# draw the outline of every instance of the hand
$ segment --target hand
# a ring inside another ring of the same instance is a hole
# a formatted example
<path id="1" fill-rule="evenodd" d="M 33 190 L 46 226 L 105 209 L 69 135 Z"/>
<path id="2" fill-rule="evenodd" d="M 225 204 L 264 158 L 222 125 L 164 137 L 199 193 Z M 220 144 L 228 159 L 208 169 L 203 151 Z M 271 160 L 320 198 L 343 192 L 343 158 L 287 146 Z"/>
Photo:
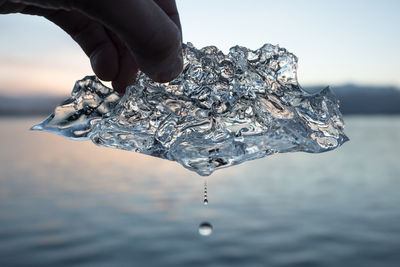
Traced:
<path id="1" fill-rule="evenodd" d="M 162 82 L 167 82 L 178 76 L 182 69 L 182 58 L 181 49 L 182 37 L 178 11 L 174 0 L 98 0 L 94 1 L 86 0 L 0 0 L 0 14 L 18 13 L 42 16 L 55 23 L 71 36 L 81 47 L 90 59 L 92 69 L 99 78 L 106 81 L 111 81 L 115 90 L 123 93 L 126 86 L 133 82 L 138 68 L 155 81 Z"/>

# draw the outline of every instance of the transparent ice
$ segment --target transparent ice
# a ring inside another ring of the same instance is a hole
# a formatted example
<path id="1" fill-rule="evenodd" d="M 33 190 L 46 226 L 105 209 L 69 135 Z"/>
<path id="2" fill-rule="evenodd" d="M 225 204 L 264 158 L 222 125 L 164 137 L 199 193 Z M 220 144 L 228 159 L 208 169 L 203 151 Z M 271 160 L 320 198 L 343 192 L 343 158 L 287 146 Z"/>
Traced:
<path id="1" fill-rule="evenodd" d="M 183 44 L 184 69 L 176 79 L 168 83 L 155 83 L 144 74 L 139 72 L 137 81 L 126 89 L 126 93 L 122 98 L 111 89 L 106 87 L 94 76 L 88 76 L 76 83 L 70 98 L 58 106 L 50 117 L 31 129 L 50 131 L 75 140 L 91 140 L 98 145 L 138 152 L 178 162 L 185 167 L 202 175 L 209 175 L 217 169 L 230 166 L 276 153 L 300 151 L 316 153 L 335 149 L 349 139 L 343 133 L 344 125 L 338 101 L 328 87 L 315 94 L 309 94 L 300 87 L 297 80 L 297 58 L 285 49 L 267 43 L 255 51 L 239 46 L 232 47 L 226 56 L 213 45 L 198 50 L 191 43 Z"/>

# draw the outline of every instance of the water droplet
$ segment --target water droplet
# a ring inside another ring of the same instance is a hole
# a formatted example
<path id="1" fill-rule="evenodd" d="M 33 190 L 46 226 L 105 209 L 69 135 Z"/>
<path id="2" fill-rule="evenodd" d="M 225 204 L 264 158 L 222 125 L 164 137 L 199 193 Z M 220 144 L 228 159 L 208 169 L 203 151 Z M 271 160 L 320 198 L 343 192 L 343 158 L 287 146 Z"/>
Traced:
<path id="1" fill-rule="evenodd" d="M 207 180 L 205 180 L 204 183 L 204 198 L 203 203 L 204 205 L 208 205 L 208 201 L 207 190 Z"/>
<path id="2" fill-rule="evenodd" d="M 212 234 L 213 228 L 211 224 L 207 222 L 204 222 L 199 225 L 199 229 L 198 230 L 200 235 L 204 236 L 208 236 Z"/>
<path id="3" fill-rule="evenodd" d="M 204 222 L 200 224 L 198 230 L 200 235 L 204 236 L 208 236 L 211 235 L 213 229 L 211 224 L 207 222 Z M 203 203 L 204 205 L 208 205 L 207 190 L 207 180 L 204 180 L 204 196 Z"/>

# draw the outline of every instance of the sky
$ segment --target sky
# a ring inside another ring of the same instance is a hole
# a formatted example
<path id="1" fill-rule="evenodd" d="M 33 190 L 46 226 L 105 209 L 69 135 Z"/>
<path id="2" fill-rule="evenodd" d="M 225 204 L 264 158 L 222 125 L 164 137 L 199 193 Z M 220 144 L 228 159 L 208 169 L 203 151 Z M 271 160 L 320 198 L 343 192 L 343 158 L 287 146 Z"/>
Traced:
<path id="1" fill-rule="evenodd" d="M 299 82 L 303 85 L 340 85 L 350 83 L 364 85 L 392 85 L 400 87 L 400 30 L 400 0 L 338 0 L 334 1 L 322 0 L 295 0 L 277 1 L 253 0 L 241 1 L 203 0 L 199 1 L 189 0 L 177 0 L 182 24 L 184 42 L 191 42 L 197 47 L 214 45 L 226 52 L 234 45 L 240 45 L 256 49 L 267 43 L 278 44 L 298 56 L 299 60 L 298 73 Z M 76 80 L 92 73 L 89 61 L 86 56 L 68 35 L 56 26 L 41 17 L 17 15 L 0 15 L 0 95 L 68 94 Z"/>

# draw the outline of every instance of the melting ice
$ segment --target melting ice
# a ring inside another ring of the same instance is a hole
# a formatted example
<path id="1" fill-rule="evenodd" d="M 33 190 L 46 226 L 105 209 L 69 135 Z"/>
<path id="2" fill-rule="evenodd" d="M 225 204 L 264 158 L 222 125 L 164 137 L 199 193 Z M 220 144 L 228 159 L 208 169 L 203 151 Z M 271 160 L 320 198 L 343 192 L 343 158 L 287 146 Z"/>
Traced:
<path id="1" fill-rule="evenodd" d="M 126 93 L 122 98 L 111 89 L 106 87 L 94 76 L 88 76 L 76 83 L 70 98 L 60 104 L 50 116 L 32 129 L 49 131 L 76 140 L 91 140 L 98 145 L 138 152 L 178 162 L 185 167 L 202 175 L 209 175 L 217 169 L 230 166 L 276 153 L 300 151 L 316 153 L 332 150 L 343 144 L 348 139 L 344 133 L 344 125 L 338 101 L 328 87 L 315 94 L 310 94 L 302 90 L 297 80 L 297 57 L 285 49 L 267 43 L 255 51 L 239 46 L 232 47 L 226 56 L 214 46 L 197 49 L 191 44 L 183 44 L 184 69 L 176 79 L 168 83 L 155 83 L 143 73 L 139 72 L 136 82 L 127 88 Z"/>

